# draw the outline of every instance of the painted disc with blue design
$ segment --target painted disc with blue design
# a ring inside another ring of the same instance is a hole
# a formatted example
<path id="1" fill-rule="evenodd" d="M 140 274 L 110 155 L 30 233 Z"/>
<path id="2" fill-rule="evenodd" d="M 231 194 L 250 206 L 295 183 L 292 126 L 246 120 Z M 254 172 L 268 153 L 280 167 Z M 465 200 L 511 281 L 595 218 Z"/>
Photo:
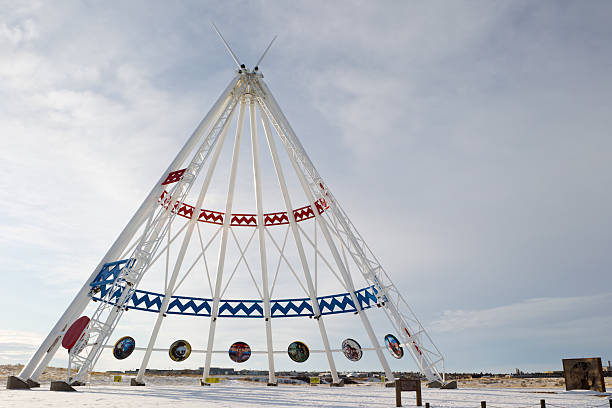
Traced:
<path id="1" fill-rule="evenodd" d="M 395 336 L 391 334 L 387 334 L 385 337 L 385 343 L 392 356 L 397 359 L 401 359 L 403 357 L 404 353 L 403 349 L 399 341 Z"/>
<path id="2" fill-rule="evenodd" d="M 115 344 L 113 348 L 113 354 L 116 359 L 123 360 L 131 355 L 135 348 L 135 341 L 132 337 L 128 336 L 124 336 L 118 340 Z"/>

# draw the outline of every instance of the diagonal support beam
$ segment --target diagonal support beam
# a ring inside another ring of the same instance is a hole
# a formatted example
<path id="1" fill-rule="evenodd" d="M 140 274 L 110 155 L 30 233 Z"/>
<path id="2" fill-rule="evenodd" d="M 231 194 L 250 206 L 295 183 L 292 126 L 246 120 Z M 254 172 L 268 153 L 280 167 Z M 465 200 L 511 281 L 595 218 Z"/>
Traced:
<path id="1" fill-rule="evenodd" d="M 144 377 L 148 363 L 160 329 L 162 321 L 166 314 L 183 261 L 193 232 L 198 222 L 198 214 L 194 213 L 188 223 L 188 226 L 174 266 L 172 274 L 165 290 L 164 298 L 157 317 L 156 322 L 140 367 L 136 379 L 137 383 L 144 383 Z M 201 208 L 206 195 L 223 146 L 227 133 L 230 124 L 235 110 L 233 109 L 227 121 L 223 124 L 223 128 L 216 146 L 209 166 L 197 201 L 196 208 Z"/>
<path id="2" fill-rule="evenodd" d="M 57 333 L 64 333 L 70 324 L 83 312 L 90 301 L 89 292 L 90 288 L 89 284 L 97 275 L 101 267 L 106 263 L 117 259 L 149 216 L 152 210 L 157 205 L 157 200 L 163 188 L 161 184 L 170 172 L 178 169 L 188 156 L 199 143 L 206 130 L 217 118 L 231 97 L 231 93 L 240 79 L 238 75 L 230 83 L 217 100 L 209 112 L 205 116 L 182 148 L 130 220 L 124 229 L 81 288 L 64 313 L 50 331 L 48 335 L 18 375 L 23 380 L 31 379 L 38 382 L 39 377 L 55 354 L 61 343 L 63 334 L 58 336 Z"/>
<path id="3" fill-rule="evenodd" d="M 321 228 L 321 231 L 332 253 L 334 259 L 359 316 L 364 327 L 372 344 L 377 349 L 377 356 L 384 370 L 387 377 L 390 381 L 394 381 L 394 376 L 385 357 L 380 349 L 379 344 L 372 327 L 366 314 L 359 303 L 356 295 L 353 281 L 344 263 L 341 258 L 327 224 L 324 219 L 319 213 L 315 204 L 316 200 L 304 173 L 298 164 L 296 156 L 288 144 L 288 139 L 286 134 L 285 137 L 281 137 L 287 153 L 304 192 L 313 208 L 316 221 Z M 269 119 L 276 123 L 285 119 L 284 115 L 278 106 L 272 98 L 269 92 L 259 101 L 261 105 L 266 103 L 266 95 L 271 101 L 270 109 L 260 109 L 268 114 L 273 115 Z M 312 165 L 302 146 L 297 142 L 297 138 L 293 138 L 301 151 L 302 159 L 307 163 Z M 282 129 L 280 127 L 276 128 L 279 136 L 283 136 Z M 262 89 L 268 90 L 262 82 Z"/>
<path id="4" fill-rule="evenodd" d="M 245 107 L 244 96 L 241 96 L 240 107 L 234 144 L 226 204 L 224 221 L 222 229 L 221 246 L 220 244 L 216 277 L 215 290 L 213 298 L 213 305 L 211 313 L 207 346 L 207 351 L 205 359 L 205 364 L 203 372 L 203 382 L 209 376 L 216 326 L 219 310 L 219 306 L 224 267 L 225 263 L 227 244 L 232 215 L 232 209 L 240 147 L 244 122 Z"/>
<path id="5" fill-rule="evenodd" d="M 259 241 L 260 262 L 262 281 L 264 320 L 265 324 L 268 364 L 268 384 L 276 384 L 275 373 L 271 321 L 271 313 L 269 283 L 269 279 L 267 267 L 267 260 L 264 219 L 263 214 L 263 204 L 261 178 L 259 160 L 259 145 L 257 132 L 256 111 L 255 100 L 250 98 L 249 110 L 253 167 L 255 194 L 256 199 L 257 221 L 257 226 Z"/>
<path id="6" fill-rule="evenodd" d="M 272 158 L 277 176 L 278 181 L 287 210 L 287 214 L 290 226 L 296 245 L 304 274 L 306 280 L 313 311 L 318 324 L 320 333 L 332 375 L 333 383 L 338 384 L 339 379 L 331 350 L 327 333 L 321 314 L 312 278 L 302 242 L 300 233 L 297 227 L 283 171 L 279 160 L 277 151 L 268 122 L 263 114 L 262 121 L 266 138 Z M 317 208 L 313 206 L 315 214 Z"/>
<path id="7" fill-rule="evenodd" d="M 304 189 L 309 189 L 313 196 L 327 201 L 330 208 L 327 217 L 338 219 L 337 231 L 344 235 L 344 241 L 355 263 L 359 266 L 363 277 L 377 288 L 378 294 L 393 326 L 402 340 L 412 346 L 408 348 L 420 370 L 430 381 L 439 381 L 445 384 L 444 373 L 444 364 L 439 359 L 442 355 L 426 332 L 418 339 L 413 337 L 410 333 L 424 329 L 385 271 L 329 190 L 318 173 L 276 101 L 263 80 L 258 79 L 258 103 L 273 124 L 297 172 L 305 177 L 307 183 L 302 183 Z M 426 342 L 435 352 L 427 353 L 422 352 L 423 345 L 422 340 Z M 388 295 L 393 292 L 398 294 L 397 301 L 392 301 Z M 417 321 L 416 328 L 410 324 L 411 320 Z M 438 359 L 439 363 L 433 363 L 433 359 Z"/>

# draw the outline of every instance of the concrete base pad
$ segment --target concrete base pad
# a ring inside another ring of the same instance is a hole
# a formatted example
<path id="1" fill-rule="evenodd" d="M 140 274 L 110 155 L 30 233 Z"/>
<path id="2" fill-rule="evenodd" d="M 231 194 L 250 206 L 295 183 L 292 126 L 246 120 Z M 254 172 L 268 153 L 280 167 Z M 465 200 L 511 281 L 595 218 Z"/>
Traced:
<path id="1" fill-rule="evenodd" d="M 395 386 L 395 382 L 385 382 L 384 385 L 387 388 L 394 388 Z"/>
<path id="2" fill-rule="evenodd" d="M 345 383 L 344 385 L 344 380 L 342 379 L 337 383 L 330 383 L 330 387 L 344 387 Z"/>
<path id="3" fill-rule="evenodd" d="M 16 376 L 9 376 L 7 379 L 7 384 L 6 388 L 9 389 L 30 389 L 30 387 L 27 382 Z"/>
<path id="4" fill-rule="evenodd" d="M 200 380 L 200 385 L 203 386 L 210 386 L 211 384 L 205 382 L 204 380 L 200 379 L 199 382 Z"/>
<path id="5" fill-rule="evenodd" d="M 131 378 L 130 381 L 130 385 L 133 386 L 145 386 L 145 384 L 144 382 L 140 382 L 135 379 L 137 378 Z"/>
<path id="6" fill-rule="evenodd" d="M 442 386 L 441 382 L 437 381 L 433 381 L 427 384 L 428 389 L 429 388 L 441 388 Z"/>
<path id="7" fill-rule="evenodd" d="M 457 381 L 455 380 L 453 380 L 442 386 L 441 389 L 457 389 Z"/>
<path id="8" fill-rule="evenodd" d="M 41 385 L 37 382 L 31 379 L 27 379 L 26 383 L 27 383 L 30 388 L 39 388 L 40 386 Z"/>
<path id="9" fill-rule="evenodd" d="M 83 386 L 87 385 L 83 382 L 77 381 L 75 381 L 71 383 L 71 386 L 75 387 L 79 386 Z"/>
<path id="10" fill-rule="evenodd" d="M 76 392 L 76 391 L 71 385 L 64 381 L 52 381 L 50 387 L 50 391 L 55 391 Z"/>
<path id="11" fill-rule="evenodd" d="M 267 383 L 267 386 L 278 386 L 278 383 Z"/>

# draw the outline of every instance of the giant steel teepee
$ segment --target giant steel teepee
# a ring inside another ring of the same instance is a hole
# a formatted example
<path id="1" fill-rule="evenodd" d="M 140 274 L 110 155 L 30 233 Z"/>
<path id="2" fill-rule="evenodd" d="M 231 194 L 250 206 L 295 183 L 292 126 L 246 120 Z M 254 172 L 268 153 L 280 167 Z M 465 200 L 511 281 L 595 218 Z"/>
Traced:
<path id="1" fill-rule="evenodd" d="M 339 350 L 330 344 L 325 323 L 329 314 L 358 315 L 362 333 L 370 347 L 363 349 L 374 352 L 389 381 L 394 379 L 381 342 L 385 334 L 374 329 L 370 319 L 387 319 L 402 349 L 408 350 L 422 374 L 430 381 L 445 383 L 443 357 L 407 303 L 400 289 L 395 286 L 313 164 L 265 82 L 259 68 L 263 55 L 252 70 L 243 65 L 223 40 L 238 67 L 236 74 L 171 163 L 60 318 L 18 376 L 9 378 L 9 388 L 36 386 L 41 374 L 62 344 L 66 345 L 65 334 L 79 324 L 77 335 L 69 345 L 69 364 L 68 385 L 84 382 L 110 341 L 118 323 L 127 310 L 147 311 L 157 314 L 142 360 L 134 385 L 144 384 L 144 375 L 165 317 L 169 314 L 199 316 L 209 319 L 204 361 L 203 381 L 209 377 L 218 318 L 258 318 L 265 333 L 266 348 L 260 352 L 267 356 L 270 385 L 275 383 L 274 321 L 286 317 L 304 317 L 316 320 L 322 346 L 334 384 L 339 382 L 334 356 Z M 250 131 L 250 166 L 253 209 L 247 213 L 235 207 L 238 167 L 247 117 Z M 240 264 L 254 284 L 256 295 L 244 300 L 228 298 L 225 294 Z M 194 269 L 205 270 L 211 297 L 179 296 L 181 285 Z M 263 155 L 271 165 L 281 208 L 271 212 L 265 210 L 266 202 L 261 163 Z M 222 212 L 205 207 L 211 193 L 215 172 L 222 164 L 229 165 L 229 173 L 223 177 L 223 195 L 216 194 L 214 202 L 225 206 Z M 301 297 L 277 298 L 272 295 L 278 278 L 284 274 L 290 277 Z M 156 268 L 163 271 L 163 291 L 155 292 L 141 289 L 141 281 Z M 327 279 L 332 280 L 343 289 L 337 294 L 320 293 Z M 232 144 L 231 157 L 224 163 L 220 159 L 223 146 Z M 296 195 L 307 204 L 296 208 Z M 260 145 L 267 145 L 269 156 L 260 152 Z M 90 317 L 78 319 L 86 309 L 91 310 Z M 258 129 L 263 130 L 264 138 L 259 138 Z"/>

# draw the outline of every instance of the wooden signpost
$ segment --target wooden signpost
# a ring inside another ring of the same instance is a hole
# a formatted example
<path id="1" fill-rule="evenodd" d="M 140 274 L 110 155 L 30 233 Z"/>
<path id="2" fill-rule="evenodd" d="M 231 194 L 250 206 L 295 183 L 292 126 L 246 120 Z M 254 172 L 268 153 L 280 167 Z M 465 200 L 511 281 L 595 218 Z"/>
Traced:
<path id="1" fill-rule="evenodd" d="M 417 379 L 418 380 L 404 378 L 400 378 L 395 381 L 396 403 L 396 407 L 401 407 L 401 391 L 416 391 L 416 406 L 422 406 L 421 381 Z"/>

